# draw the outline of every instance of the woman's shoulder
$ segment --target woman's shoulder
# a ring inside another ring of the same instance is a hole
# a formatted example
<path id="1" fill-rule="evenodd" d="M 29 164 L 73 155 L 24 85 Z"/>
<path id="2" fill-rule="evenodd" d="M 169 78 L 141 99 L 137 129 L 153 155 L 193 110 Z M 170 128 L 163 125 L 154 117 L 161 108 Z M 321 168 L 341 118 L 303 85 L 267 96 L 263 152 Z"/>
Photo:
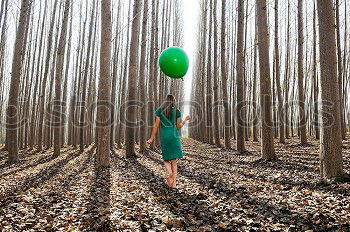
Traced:
<path id="1" fill-rule="evenodd" d="M 158 107 L 155 112 L 155 115 L 159 117 L 160 117 L 161 113 L 161 109 L 162 108 Z"/>

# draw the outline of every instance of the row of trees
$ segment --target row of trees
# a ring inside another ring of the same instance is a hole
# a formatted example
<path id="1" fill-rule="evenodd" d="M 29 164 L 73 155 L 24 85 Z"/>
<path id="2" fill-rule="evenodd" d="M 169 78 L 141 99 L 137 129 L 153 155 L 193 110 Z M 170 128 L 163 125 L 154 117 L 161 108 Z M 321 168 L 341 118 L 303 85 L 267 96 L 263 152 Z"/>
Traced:
<path id="1" fill-rule="evenodd" d="M 180 6 L 180 1 L 164 0 L 129 1 L 125 6 L 121 0 L 65 1 L 51 0 L 45 1 L 21 0 L 19 16 L 15 18 L 16 33 L 14 47 L 10 46 L 11 22 L 8 11 L 17 9 L 13 1 L 3 0 L 0 6 L 0 40 L 0 80 L 2 91 L 0 95 L 0 118 L 6 127 L 6 133 L 1 129 L 0 139 L 6 137 L 5 149 L 8 153 L 10 163 L 18 162 L 18 149 L 43 151 L 53 147 L 55 156 L 59 156 L 63 146 L 68 145 L 83 152 L 86 147 L 93 143 L 97 148 L 97 166 L 109 166 L 109 151 L 115 147 L 125 146 L 127 159 L 135 156 L 135 143 L 139 143 L 141 153 L 146 151 L 145 143 L 149 128 L 153 124 L 155 108 L 169 91 L 181 100 L 183 93 L 182 82 L 170 80 L 159 72 L 157 58 L 165 47 L 183 45 Z M 269 5 L 265 0 L 249 1 L 203 0 L 201 4 L 201 19 L 198 40 L 198 52 L 193 85 L 193 99 L 202 107 L 194 113 L 198 116 L 190 130 L 190 137 L 222 147 L 232 148 L 232 137 L 237 140 L 236 147 L 239 152 L 246 152 L 246 140 L 262 141 L 262 158 L 275 159 L 274 136 L 282 143 L 291 136 L 298 135 L 302 145 L 307 145 L 307 133 L 321 139 L 321 174 L 327 177 L 346 177 L 342 165 L 341 143 L 346 134 L 348 103 L 349 62 L 348 21 L 346 1 L 341 4 L 338 0 L 296 1 L 272 0 Z M 147 123 L 135 124 L 138 118 Z M 11 65 L 7 65 L 9 58 L 13 58 Z M 318 105 L 318 99 L 322 99 L 322 104 Z M 285 7 L 281 12 L 280 5 Z"/>
<path id="2" fill-rule="evenodd" d="M 140 151 L 146 151 L 145 141 L 149 131 L 147 125 L 151 125 L 155 108 L 170 90 L 180 99 L 182 95 L 182 82 L 176 82 L 166 78 L 158 71 L 157 59 L 161 51 L 168 46 L 182 46 L 182 30 L 179 1 L 161 0 L 131 1 L 126 5 L 121 1 L 66 1 L 51 0 L 45 1 L 21 0 L 13 53 L 11 53 L 10 38 L 11 21 L 7 15 L 10 9 L 15 10 L 16 4 L 10 1 L 2 1 L 1 8 L 1 26 L 1 87 L 9 86 L 9 92 L 1 91 L 0 117 L 6 129 L 6 133 L 2 129 L 0 136 L 3 141 L 6 134 L 6 145 L 4 149 L 8 151 L 8 161 L 11 163 L 18 162 L 18 149 L 34 150 L 40 152 L 53 147 L 55 156 L 59 156 L 62 147 L 68 145 L 83 152 L 86 147 L 93 143 L 97 146 L 97 164 L 101 166 L 109 166 L 109 152 L 115 145 L 119 147 L 125 144 L 128 158 L 135 154 L 135 142 L 140 143 Z M 127 123 L 135 121 L 140 117 L 145 123 L 138 127 L 131 126 Z M 6 67 L 6 60 L 13 56 L 12 71 Z M 145 106 L 134 107 L 135 101 L 142 102 Z"/>
<path id="3" fill-rule="evenodd" d="M 341 6 L 339 1 L 328 0 L 324 1 L 284 1 L 278 0 L 270 1 L 270 7 L 264 0 L 258 0 L 254 3 L 242 0 L 229 2 L 213 0 L 201 1 L 201 15 L 198 52 L 196 66 L 196 73 L 193 85 L 193 98 L 201 104 L 198 120 L 191 129 L 190 136 L 201 141 L 229 149 L 232 147 L 231 138 L 236 138 L 236 148 L 238 152 L 247 152 L 246 143 L 249 139 L 257 141 L 261 138 L 263 159 L 277 159 L 274 147 L 274 138 L 279 138 L 279 143 L 285 143 L 287 137 L 299 135 L 301 145 L 307 145 L 307 134 L 314 135 L 321 143 L 321 175 L 327 177 L 345 177 L 342 164 L 341 144 L 346 135 L 348 106 L 349 60 L 349 46 L 347 38 L 349 33 L 346 0 Z M 340 21 L 340 9 L 344 9 L 343 22 Z M 284 12 L 280 14 L 280 6 L 284 6 Z M 217 22 L 221 15 L 221 23 Z M 219 103 L 213 107 L 213 102 Z M 283 31 L 279 26 L 284 25 Z M 282 22 L 280 15 L 284 16 Z M 227 9 L 232 14 L 227 14 Z"/>

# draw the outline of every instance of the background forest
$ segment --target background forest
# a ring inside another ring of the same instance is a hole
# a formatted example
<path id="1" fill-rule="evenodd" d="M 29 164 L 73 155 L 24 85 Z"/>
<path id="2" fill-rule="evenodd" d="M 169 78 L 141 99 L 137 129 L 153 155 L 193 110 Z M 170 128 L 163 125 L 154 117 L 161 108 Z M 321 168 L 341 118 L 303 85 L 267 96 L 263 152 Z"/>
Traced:
<path id="1" fill-rule="evenodd" d="M 60 230 L 113 231 L 119 229 L 143 230 L 202 230 L 213 231 L 259 229 L 269 231 L 347 231 L 350 227 L 349 167 L 350 153 L 349 133 L 350 129 L 350 25 L 349 2 L 345 0 L 142 0 L 0 0 L 0 230 L 8 231 L 25 230 Z M 172 94 L 177 98 L 179 110 L 192 116 L 190 124 L 181 131 L 185 156 L 179 165 L 179 190 L 171 191 L 163 184 L 164 170 L 161 159 L 159 137 L 149 147 L 146 142 L 153 126 L 155 109 L 161 105 L 167 94 Z M 171 46 L 183 47 L 189 54 L 191 68 L 184 80 L 169 79 L 159 70 L 158 59 L 162 51 Z"/>

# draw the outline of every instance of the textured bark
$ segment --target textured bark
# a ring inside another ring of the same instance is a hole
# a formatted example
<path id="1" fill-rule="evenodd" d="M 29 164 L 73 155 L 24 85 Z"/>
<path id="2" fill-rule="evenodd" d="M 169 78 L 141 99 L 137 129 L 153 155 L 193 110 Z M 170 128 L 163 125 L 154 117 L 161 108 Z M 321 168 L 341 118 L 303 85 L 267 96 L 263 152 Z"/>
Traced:
<path id="1" fill-rule="evenodd" d="M 317 57 L 317 40 L 316 29 L 317 31 L 316 19 L 317 15 L 316 14 L 316 4 L 314 4 L 314 9 L 313 28 L 313 35 L 314 39 L 313 44 L 313 80 L 314 104 L 314 108 L 313 115 L 314 115 L 313 119 L 314 123 L 315 135 L 316 139 L 319 139 L 320 137 L 319 122 L 318 124 L 319 119 L 318 110 L 319 109 L 318 102 L 318 93 L 319 89 L 318 86 Z"/>
<path id="2" fill-rule="evenodd" d="M 98 133 L 97 135 L 99 139 L 98 143 L 96 161 L 97 168 L 110 166 L 110 107 L 111 98 L 110 87 L 110 73 L 111 51 L 112 26 L 111 17 L 111 0 L 101 0 L 101 39 L 100 62 L 100 74 L 98 104 L 97 127 Z"/>
<path id="3" fill-rule="evenodd" d="M 18 162 L 18 124 L 19 126 L 18 117 L 18 102 L 20 81 L 22 68 L 22 56 L 24 48 L 23 44 L 25 39 L 25 29 L 29 22 L 26 20 L 29 8 L 29 0 L 21 0 L 21 7 L 19 21 L 17 30 L 13 56 L 12 67 L 12 71 L 10 87 L 8 106 L 7 110 L 6 131 L 6 140 L 8 152 L 8 162 L 13 163 Z"/>
<path id="4" fill-rule="evenodd" d="M 94 0 L 91 14 L 89 30 L 88 41 L 87 51 L 86 58 L 87 56 L 82 86 L 82 98 L 80 102 L 81 102 L 80 115 L 79 130 L 80 138 L 79 144 L 80 152 L 83 152 L 86 144 L 86 131 L 88 127 L 85 125 L 86 111 L 86 100 L 87 96 L 86 96 L 88 77 L 90 62 L 90 57 L 92 42 L 93 30 L 95 23 L 95 17 L 96 19 L 95 12 L 96 5 L 95 3 L 96 1 Z"/>
<path id="5" fill-rule="evenodd" d="M 5 49 L 7 30 L 6 30 L 8 22 L 8 5 L 9 7 L 8 0 L 5 1 L 2 1 L 2 5 L 0 17 L 0 22 L 3 22 L 0 24 L 2 27 L 0 37 L 0 87 L 0 91 L 4 93 L 5 83 L 4 85 L 5 67 Z M 4 97 L 2 93 L 0 96 L 0 120 L 3 120 L 4 109 Z M 4 128 L 0 128 L 0 140 L 4 140 Z M 3 21 L 1 21 L 2 17 L 3 15 Z M 2 12 L 5 11 L 4 13 Z"/>
<path id="6" fill-rule="evenodd" d="M 276 156 L 274 147 L 273 132 L 272 114 L 271 108 L 272 104 L 271 93 L 270 63 L 269 57 L 269 40 L 267 20 L 267 11 L 266 0 L 256 0 L 257 12 L 258 33 L 259 55 L 260 79 L 260 89 L 262 120 L 261 136 L 262 142 L 262 158 L 267 159 L 276 159 Z"/>
<path id="7" fill-rule="evenodd" d="M 212 19 L 213 12 L 212 5 L 213 0 L 210 0 L 210 4 L 209 23 L 208 44 L 208 53 L 207 74 L 207 97 L 206 95 L 207 104 L 206 108 L 207 112 L 207 125 L 206 123 L 208 138 L 208 143 L 210 144 L 214 144 L 213 125 L 213 111 L 212 104 L 213 100 L 212 77 L 212 30 L 213 26 Z"/>
<path id="8" fill-rule="evenodd" d="M 275 0 L 275 60 L 276 81 L 276 85 L 277 91 L 278 103 L 279 127 L 280 143 L 285 143 L 284 112 L 283 105 L 284 105 L 283 101 L 281 85 L 280 76 L 280 66 L 279 39 L 279 19 L 278 15 L 279 13 L 278 8 L 279 4 L 279 0 Z"/>
<path id="9" fill-rule="evenodd" d="M 61 117 L 62 107 L 61 94 L 62 76 L 64 68 L 63 61 L 64 63 L 64 55 L 66 42 L 67 32 L 68 18 L 70 6 L 70 0 L 65 0 L 65 7 L 63 20 L 60 38 L 58 47 L 57 52 L 56 74 L 55 83 L 55 89 L 54 120 L 54 156 L 59 156 L 61 147 L 61 132 L 62 124 L 61 120 L 62 116 Z"/>
<path id="10" fill-rule="evenodd" d="M 147 125 L 147 118 L 146 95 L 146 82 L 145 84 L 146 76 L 145 74 L 146 70 L 146 63 L 147 35 L 148 13 L 149 2 L 148 0 L 144 0 L 143 13 L 142 29 L 141 36 L 141 52 L 140 63 L 139 78 L 140 100 L 142 104 L 140 113 L 141 117 L 142 124 L 141 124 L 139 129 L 140 131 L 140 152 L 144 152 L 146 151 L 146 147 Z"/>
<path id="11" fill-rule="evenodd" d="M 200 102 L 201 106 L 200 114 L 199 118 L 201 119 L 200 121 L 200 125 L 199 125 L 201 130 L 200 134 L 202 135 L 201 141 L 204 142 L 208 142 L 208 131 L 206 127 L 206 83 L 206 76 L 207 78 L 206 69 L 207 58 L 208 56 L 206 47 L 207 43 L 207 19 L 208 13 L 207 15 L 208 9 L 208 2 L 207 0 L 202 2 L 202 11 L 201 32 L 202 32 L 200 48 L 202 53 L 202 56 L 200 60 L 201 64 L 201 68 L 199 75 L 203 84 L 199 86 L 201 86 L 201 92 L 200 96 L 201 96 Z M 226 50 L 226 46 L 225 44 L 225 48 Z M 230 121 L 227 122 L 230 123 Z"/>
<path id="12" fill-rule="evenodd" d="M 306 125 L 305 106 L 304 81 L 304 64 L 303 66 L 304 58 L 303 48 L 304 42 L 304 34 L 303 13 L 303 0 L 298 0 L 298 92 L 299 99 L 298 97 L 299 104 L 299 126 L 301 145 L 307 145 Z"/>
<path id="13" fill-rule="evenodd" d="M 254 61 L 253 86 L 253 94 L 252 98 L 253 104 L 253 128 L 253 140 L 254 142 L 258 142 L 258 127 L 259 113 L 257 107 L 257 75 L 258 75 L 257 71 L 257 67 L 258 53 L 257 54 L 258 44 L 257 27 L 255 27 L 255 31 L 254 50 Z"/>
<path id="14" fill-rule="evenodd" d="M 224 123 L 223 121 L 224 129 L 224 134 L 225 148 L 230 149 L 231 149 L 231 145 L 230 138 L 231 140 L 230 129 L 230 114 L 228 100 L 227 84 L 227 80 L 226 59 L 226 27 L 226 0 L 222 0 L 222 4 L 221 27 L 221 63 L 222 91 L 222 96 L 224 108 Z M 204 83 L 201 84 L 204 85 Z"/>
<path id="15" fill-rule="evenodd" d="M 40 39 L 39 46 L 39 51 L 37 64 L 36 69 L 36 79 L 34 88 L 33 101 L 32 108 L 33 108 L 30 122 L 29 141 L 29 149 L 32 150 L 34 146 L 35 140 L 36 117 L 37 113 L 37 95 L 39 84 L 40 75 L 43 73 L 40 71 L 40 67 L 44 59 L 42 57 L 43 49 L 42 49 L 44 42 L 43 43 L 44 31 L 45 23 L 47 8 L 47 1 L 45 1 L 45 3 L 43 17 L 41 25 Z"/>
<path id="16" fill-rule="evenodd" d="M 113 75 L 112 83 L 112 87 L 111 100 L 112 104 L 111 117 L 111 129 L 110 134 L 111 132 L 110 139 L 110 143 L 111 149 L 113 149 L 115 138 L 115 118 L 117 91 L 117 82 L 119 75 L 118 77 L 119 54 L 121 50 L 121 45 L 120 45 L 122 40 L 120 34 L 117 34 L 115 38 L 114 37 L 114 42 L 113 63 L 113 70 L 112 77 Z M 116 28 L 117 33 L 120 29 L 120 22 L 121 4 L 120 0 L 118 2 L 117 16 L 116 21 L 117 19 Z"/>
<path id="17" fill-rule="evenodd" d="M 343 68 L 342 63 L 343 65 L 342 56 L 341 46 L 340 29 L 340 22 L 339 9 L 340 5 L 339 0 L 335 0 L 336 18 L 336 34 L 337 54 L 338 74 L 339 95 L 340 109 L 341 127 L 341 131 L 342 139 L 345 139 L 346 134 L 346 130 L 344 116 L 344 108 L 343 89 L 343 79 L 342 81 L 343 75 Z"/>
<path id="18" fill-rule="evenodd" d="M 220 100 L 219 97 L 219 85 L 218 64 L 218 40 L 217 19 L 217 0 L 212 0 L 214 1 L 213 8 L 214 6 L 212 13 L 213 13 L 213 17 L 214 25 L 213 24 L 214 30 L 214 77 L 213 75 L 214 80 L 214 84 L 213 88 L 214 94 L 214 103 L 218 104 Z M 214 119 L 214 138 L 216 146 L 221 147 L 220 136 L 219 112 L 219 109 L 217 105 L 212 107 L 214 107 L 214 115 L 218 118 Z"/>
<path id="19" fill-rule="evenodd" d="M 56 14 L 57 10 L 58 0 L 55 0 L 54 3 L 53 14 L 51 19 L 49 32 L 48 37 L 48 41 L 46 54 L 45 71 L 44 69 L 43 79 L 41 85 L 41 92 L 39 104 L 39 111 L 38 132 L 38 145 L 37 149 L 38 151 L 42 151 L 43 141 L 43 133 L 44 127 L 43 129 L 44 117 L 45 104 L 46 86 L 47 80 L 49 76 L 49 70 L 51 57 L 51 53 L 53 40 L 53 33 L 55 22 Z"/>
<path id="20" fill-rule="evenodd" d="M 134 1 L 133 13 L 132 30 L 130 44 L 130 58 L 129 65 L 128 88 L 128 92 L 126 106 L 126 137 L 125 142 L 126 148 L 126 158 L 131 158 L 135 156 L 135 136 L 137 117 L 137 110 L 135 105 L 137 101 L 137 76 L 138 72 L 137 67 L 139 52 L 139 46 L 140 18 L 141 20 L 140 13 L 142 9 L 142 1 Z"/>
<path id="21" fill-rule="evenodd" d="M 285 80 L 285 112 L 284 110 L 285 116 L 284 122 L 285 128 L 285 137 L 288 139 L 290 136 L 289 115 L 289 86 L 291 77 L 290 76 L 290 71 L 291 67 L 290 62 L 290 47 L 291 49 L 290 42 L 290 0 L 288 0 L 288 10 L 287 23 L 287 27 L 286 38 L 287 36 L 286 43 L 286 51 Z"/>
<path id="22" fill-rule="evenodd" d="M 320 149 L 321 173 L 327 178 L 342 178 L 347 177 L 343 169 L 342 148 L 342 140 L 340 131 L 341 127 L 341 123 L 339 99 L 339 89 L 337 71 L 336 37 L 334 28 L 335 22 L 334 13 L 332 7 L 332 0 L 317 0 L 319 27 L 319 40 L 321 75 L 320 81 L 322 102 L 321 141 Z"/>
<path id="23" fill-rule="evenodd" d="M 122 76 L 123 80 L 122 86 L 121 89 L 121 95 L 119 101 L 119 109 L 120 113 L 119 117 L 120 119 L 117 137 L 117 144 L 120 149 L 122 147 L 122 143 L 124 139 L 125 131 L 124 125 L 125 123 L 125 108 L 126 94 L 127 94 L 126 90 L 128 65 L 128 61 L 130 46 L 129 47 L 130 41 L 130 32 L 130 26 L 128 26 L 126 40 L 126 45 L 127 43 L 124 61 L 124 67 Z M 131 4 L 129 4 L 128 14 L 128 22 L 130 22 L 131 14 Z"/>
<path id="24" fill-rule="evenodd" d="M 63 90 L 63 96 L 62 103 L 63 101 L 62 110 L 62 118 L 61 116 L 62 124 L 61 143 L 61 147 L 63 147 L 65 143 L 66 133 L 66 117 L 68 106 L 67 108 L 68 92 L 68 80 L 70 76 L 69 72 L 70 66 L 71 49 L 72 41 L 72 33 L 73 27 L 72 29 L 73 16 L 72 18 L 73 12 L 73 4 L 71 5 L 70 16 L 69 35 L 69 39 L 68 37 L 69 42 L 66 54 L 66 59 L 65 78 Z"/>
<path id="25" fill-rule="evenodd" d="M 246 150 L 245 145 L 245 132 L 246 134 L 245 126 L 246 116 L 244 108 L 245 106 L 244 93 L 245 89 L 244 82 L 244 66 L 245 60 L 244 47 L 244 21 L 245 23 L 244 16 L 244 0 L 238 0 L 238 12 L 237 45 L 237 57 L 236 61 L 237 73 L 236 83 L 237 87 L 237 92 L 236 101 L 237 99 L 236 107 L 236 111 L 237 133 L 237 145 L 236 147 L 238 152 L 243 152 Z"/>

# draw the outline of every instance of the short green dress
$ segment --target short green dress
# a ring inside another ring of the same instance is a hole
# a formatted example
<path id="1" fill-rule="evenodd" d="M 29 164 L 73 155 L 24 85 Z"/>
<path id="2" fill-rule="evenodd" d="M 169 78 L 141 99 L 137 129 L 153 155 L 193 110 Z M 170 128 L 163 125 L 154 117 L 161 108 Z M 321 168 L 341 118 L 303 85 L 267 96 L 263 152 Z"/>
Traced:
<path id="1" fill-rule="evenodd" d="M 177 159 L 179 158 L 183 158 L 182 148 L 180 139 L 180 135 L 177 127 L 176 126 L 176 120 L 181 117 L 181 113 L 178 109 L 174 108 L 172 108 L 172 113 L 170 121 L 163 112 L 161 108 L 157 108 L 155 115 L 160 118 L 161 122 L 160 131 L 160 139 L 162 152 L 162 156 L 164 161 Z"/>

